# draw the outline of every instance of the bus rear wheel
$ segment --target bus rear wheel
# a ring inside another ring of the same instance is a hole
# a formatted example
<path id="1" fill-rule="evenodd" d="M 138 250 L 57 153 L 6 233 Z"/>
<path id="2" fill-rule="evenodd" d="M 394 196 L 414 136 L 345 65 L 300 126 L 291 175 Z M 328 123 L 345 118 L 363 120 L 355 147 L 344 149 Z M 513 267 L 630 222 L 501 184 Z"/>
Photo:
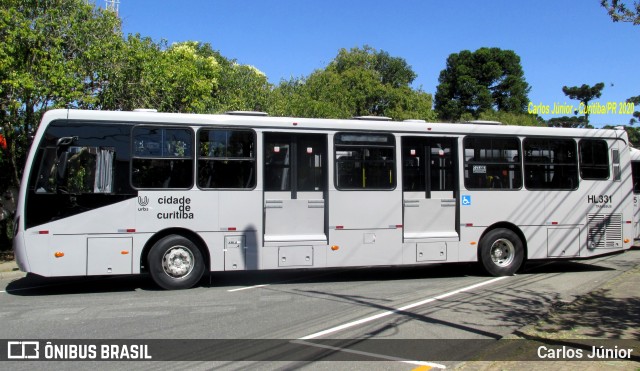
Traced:
<path id="1" fill-rule="evenodd" d="M 182 236 L 176 235 L 169 235 L 156 242 L 151 249 L 148 256 L 148 261 L 150 273 L 153 280 L 158 286 L 168 290 L 186 289 L 192 287 L 199 282 L 204 272 L 204 261 L 201 253 L 197 246 L 190 240 Z"/>
<path id="2" fill-rule="evenodd" d="M 485 270 L 490 274 L 494 276 L 502 276 L 513 275 L 519 269 L 522 264 L 524 256 L 524 250 L 522 242 L 516 233 L 511 230 L 501 228 L 490 231 L 480 240 L 479 253 L 480 260 Z"/>

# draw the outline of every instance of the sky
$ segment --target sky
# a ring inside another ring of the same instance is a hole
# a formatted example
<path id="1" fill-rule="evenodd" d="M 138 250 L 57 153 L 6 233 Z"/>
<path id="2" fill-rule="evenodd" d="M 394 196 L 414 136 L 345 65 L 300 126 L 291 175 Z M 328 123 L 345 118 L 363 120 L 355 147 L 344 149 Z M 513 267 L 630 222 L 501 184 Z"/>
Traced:
<path id="1" fill-rule="evenodd" d="M 366 45 L 406 60 L 417 75 L 412 87 L 435 95 L 440 72 L 446 67 L 446 60 L 449 54 L 486 47 L 495 47 L 512 50 L 520 57 L 526 80 L 531 87 L 529 94 L 532 108 L 549 106 L 549 114 L 541 114 L 546 119 L 565 115 L 552 113 L 554 105 L 572 105 L 577 109 L 579 103 L 564 95 L 561 87 L 604 82 L 605 86 L 601 98 L 592 101 L 610 109 L 606 112 L 591 113 L 590 120 L 595 126 L 628 124 L 631 115 L 624 112 L 625 99 L 640 94 L 640 26 L 612 21 L 598 0 L 526 0 L 520 1 L 498 0 L 475 1 L 393 0 L 120 0 L 119 11 L 125 34 L 138 33 L 158 41 L 164 39 L 169 42 L 196 41 L 209 43 L 224 56 L 259 68 L 275 85 L 283 79 L 307 76 L 315 70 L 324 68 L 334 59 L 341 48 L 349 49 Z M 104 6 L 104 0 L 95 0 L 98 5 Z"/>

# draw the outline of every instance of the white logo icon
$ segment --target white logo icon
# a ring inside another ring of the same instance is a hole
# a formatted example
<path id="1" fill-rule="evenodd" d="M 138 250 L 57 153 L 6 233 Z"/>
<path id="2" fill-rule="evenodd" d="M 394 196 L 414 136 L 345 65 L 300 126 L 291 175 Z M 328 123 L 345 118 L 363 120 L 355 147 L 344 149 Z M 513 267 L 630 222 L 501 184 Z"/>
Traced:
<path id="1" fill-rule="evenodd" d="M 39 359 L 39 341 L 8 341 L 7 358 L 10 359 Z"/>

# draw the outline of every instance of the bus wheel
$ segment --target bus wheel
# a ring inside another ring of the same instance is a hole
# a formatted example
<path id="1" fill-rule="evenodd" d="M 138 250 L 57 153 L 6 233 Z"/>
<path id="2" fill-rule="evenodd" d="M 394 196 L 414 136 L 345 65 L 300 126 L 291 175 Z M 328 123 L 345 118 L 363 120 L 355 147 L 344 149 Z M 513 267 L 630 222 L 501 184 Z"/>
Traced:
<path id="1" fill-rule="evenodd" d="M 494 276 L 500 276 L 513 275 L 520 267 L 523 261 L 524 251 L 523 245 L 517 234 L 508 229 L 496 229 L 487 233 L 480 242 L 480 260 L 485 270 L 490 274 Z"/>
<path id="2" fill-rule="evenodd" d="M 184 237 L 177 235 L 169 235 L 156 242 L 151 249 L 148 256 L 148 262 L 151 276 L 155 283 L 161 287 L 168 290 L 185 289 L 190 288 L 199 282 L 204 272 L 204 261 L 201 253 L 197 246 L 190 240 Z"/>

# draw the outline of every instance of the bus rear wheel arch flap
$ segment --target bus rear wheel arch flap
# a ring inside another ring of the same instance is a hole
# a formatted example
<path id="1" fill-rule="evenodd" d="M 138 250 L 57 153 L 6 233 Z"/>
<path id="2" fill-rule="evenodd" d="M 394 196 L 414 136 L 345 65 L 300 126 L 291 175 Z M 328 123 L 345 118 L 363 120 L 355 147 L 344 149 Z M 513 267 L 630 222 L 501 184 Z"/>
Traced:
<path id="1" fill-rule="evenodd" d="M 186 289 L 190 288 L 199 282 L 202 277 L 205 270 L 205 260 L 197 244 L 190 239 L 180 235 L 172 234 L 159 239 L 151 248 L 148 255 L 147 260 L 149 272 L 154 282 L 163 289 L 171 290 Z"/>
<path id="2" fill-rule="evenodd" d="M 520 236 L 511 229 L 503 228 L 496 228 L 486 233 L 481 239 L 479 245 L 479 259 L 484 269 L 492 276 L 507 276 L 515 274 L 517 270 L 521 267 L 524 260 L 524 246 Z"/>

